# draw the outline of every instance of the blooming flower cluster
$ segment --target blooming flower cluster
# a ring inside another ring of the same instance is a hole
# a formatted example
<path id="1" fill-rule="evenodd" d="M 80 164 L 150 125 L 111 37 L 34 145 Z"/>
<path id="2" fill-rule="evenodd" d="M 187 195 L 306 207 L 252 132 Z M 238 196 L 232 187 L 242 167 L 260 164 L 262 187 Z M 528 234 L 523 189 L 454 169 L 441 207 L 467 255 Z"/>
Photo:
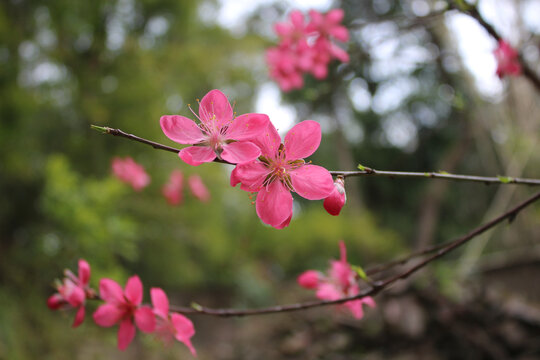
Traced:
<path id="1" fill-rule="evenodd" d="M 179 170 L 174 170 L 171 174 L 168 181 L 162 188 L 162 193 L 170 205 L 178 205 L 182 203 L 183 197 L 182 193 L 184 185 L 184 174 Z M 188 179 L 188 186 L 193 196 L 202 202 L 208 202 L 210 199 L 210 193 L 199 175 L 191 175 Z"/>
<path id="2" fill-rule="evenodd" d="M 340 260 L 334 260 L 330 261 L 330 267 L 327 275 L 314 270 L 308 270 L 301 274 L 297 280 L 300 286 L 309 289 L 316 290 L 316 297 L 323 300 L 337 300 L 344 297 L 348 297 L 357 295 L 361 292 L 358 283 L 358 275 L 347 261 L 346 256 L 346 248 L 344 242 L 340 240 Z M 355 318 L 360 319 L 363 317 L 363 304 L 374 308 L 376 305 L 372 297 L 365 297 L 360 299 L 346 302 L 342 305 L 349 309 Z"/>
<path id="3" fill-rule="evenodd" d="M 162 116 L 160 121 L 163 132 L 172 140 L 184 144 L 194 145 L 180 151 L 179 156 L 189 164 L 194 165 L 219 159 L 235 164 L 235 168 L 232 172 L 230 181 L 232 186 L 240 185 L 241 190 L 258 194 L 255 202 L 257 214 L 264 223 L 279 229 L 288 226 L 292 218 L 293 200 L 291 192 L 295 192 L 306 199 L 313 200 L 325 199 L 336 189 L 331 175 L 325 168 L 307 163 L 304 159 L 313 154 L 320 144 L 321 138 L 321 129 L 317 122 L 310 120 L 303 121 L 292 128 L 283 141 L 266 114 L 247 114 L 234 118 L 230 104 L 225 95 L 218 90 L 211 90 L 201 101 L 199 112 L 201 124 L 197 125 L 192 121 L 178 115 L 170 115 Z M 189 182 L 195 196 L 199 193 L 202 201 L 205 195 L 200 188 L 196 177 Z M 187 150 L 204 148 L 205 157 L 193 157 L 199 150 Z M 174 184 L 167 188 L 167 192 L 172 194 Z M 182 182 L 171 178 L 170 184 Z M 216 119 L 226 119 L 226 121 L 218 124 Z M 341 183 L 341 194 L 344 194 L 343 183 Z M 235 144 L 244 144 L 235 146 L 234 151 L 230 148 Z M 330 198 L 330 203 L 336 202 Z"/>
<path id="4" fill-rule="evenodd" d="M 498 43 L 498 46 L 496 50 L 494 50 L 494 55 L 497 61 L 497 68 L 496 73 L 499 78 L 501 78 L 507 75 L 517 76 L 521 75 L 522 69 L 521 64 L 519 60 L 519 55 L 517 51 L 506 41 L 501 39 Z"/>
<path id="5" fill-rule="evenodd" d="M 313 10 L 309 11 L 310 21 L 306 23 L 303 14 L 297 10 L 290 13 L 290 22 L 277 23 L 274 29 L 280 39 L 278 46 L 269 48 L 266 53 L 266 59 L 271 77 L 276 80 L 283 91 L 288 91 L 301 88 L 303 84 L 303 73 L 311 73 L 316 79 L 324 79 L 328 73 L 328 65 L 332 59 L 337 59 L 342 62 L 346 63 L 350 60 L 348 54 L 334 43 L 334 41 L 347 42 L 349 38 L 348 30 L 340 24 L 344 16 L 343 9 L 334 9 L 325 14 Z"/>
<path id="6" fill-rule="evenodd" d="M 77 310 L 73 327 L 79 326 L 84 320 L 86 299 L 100 299 L 105 302 L 97 308 L 93 315 L 94 322 L 98 325 L 104 327 L 110 327 L 119 324 L 118 337 L 118 346 L 119 350 L 125 350 L 132 341 L 136 332 L 136 327 L 146 333 L 154 333 L 166 342 L 170 342 L 174 338 L 186 345 L 195 357 L 196 352 L 191 342 L 191 338 L 195 333 L 193 324 L 188 318 L 181 314 L 169 311 L 169 303 L 165 292 L 159 288 L 151 288 L 152 307 L 142 304 L 143 296 L 143 286 L 139 277 L 135 275 L 129 278 L 124 289 L 115 281 L 111 279 L 104 278 L 99 281 L 99 294 L 89 287 L 90 273 L 90 265 L 82 258 L 79 262 L 79 273 L 77 278 L 71 271 L 66 270 L 66 277 L 57 287 L 58 293 L 53 294 L 47 301 L 48 307 L 53 310 L 64 308 L 76 308 Z"/>

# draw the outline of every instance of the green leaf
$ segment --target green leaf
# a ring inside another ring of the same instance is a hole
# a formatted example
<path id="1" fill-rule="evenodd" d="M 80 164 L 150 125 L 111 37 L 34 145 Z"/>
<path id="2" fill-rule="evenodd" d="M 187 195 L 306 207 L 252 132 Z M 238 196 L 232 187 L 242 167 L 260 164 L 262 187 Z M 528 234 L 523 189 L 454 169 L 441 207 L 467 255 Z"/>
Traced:
<path id="1" fill-rule="evenodd" d="M 439 174 L 448 175 L 450 175 L 450 173 L 446 171 L 440 170 L 439 169 Z"/>
<path id="2" fill-rule="evenodd" d="M 509 183 L 513 181 L 514 179 L 511 177 L 507 177 L 498 175 L 497 177 L 501 182 L 507 184 L 505 183 Z"/>
<path id="3" fill-rule="evenodd" d="M 361 278 L 366 281 L 369 281 L 369 279 L 367 275 L 363 269 L 359 266 L 353 265 L 351 265 L 351 267 L 359 276 Z"/>
<path id="4" fill-rule="evenodd" d="M 364 171 L 366 171 L 365 167 L 363 165 L 359 164 L 357 165 L 359 166 L 357 166 L 359 170 Z"/>
<path id="5" fill-rule="evenodd" d="M 108 133 L 108 129 L 107 127 L 103 127 L 95 125 L 90 125 L 91 129 L 98 131 L 102 133 Z"/>
<path id="6" fill-rule="evenodd" d="M 198 311 L 202 311 L 203 309 L 203 308 L 200 304 L 193 302 L 190 305 L 192 308 Z"/>

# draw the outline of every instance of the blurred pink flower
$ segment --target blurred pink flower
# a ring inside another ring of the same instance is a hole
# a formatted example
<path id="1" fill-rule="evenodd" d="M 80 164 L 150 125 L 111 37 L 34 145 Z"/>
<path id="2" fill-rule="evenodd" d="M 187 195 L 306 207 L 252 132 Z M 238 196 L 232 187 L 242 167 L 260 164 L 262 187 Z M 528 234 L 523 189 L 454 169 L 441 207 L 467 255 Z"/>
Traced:
<path id="1" fill-rule="evenodd" d="M 310 11 L 311 21 L 306 25 L 303 14 L 297 10 L 290 13 L 290 22 L 276 23 L 274 29 L 280 38 L 280 42 L 278 46 L 270 48 L 266 51 L 266 60 L 269 67 L 270 77 L 277 81 L 283 92 L 301 88 L 303 84 L 303 73 L 308 72 L 318 79 L 324 79 L 328 73 L 328 65 L 333 57 L 344 63 L 350 61 L 347 52 L 335 45 L 334 41 L 346 42 L 349 38 L 348 30 L 340 24 L 344 16 L 343 9 L 334 9 L 326 14 L 322 14 L 314 10 Z"/>
<path id="2" fill-rule="evenodd" d="M 304 158 L 313 154 L 319 146 L 321 139 L 321 131 L 320 126 L 316 121 L 306 120 L 294 126 L 288 133 L 282 145 L 281 138 L 273 125 L 269 123 L 267 131 L 254 141 L 261 149 L 262 154 L 259 160 L 237 165 L 231 175 L 231 186 L 241 183 L 241 189 L 250 192 L 258 192 L 256 202 L 256 212 L 260 219 L 265 223 L 279 229 L 288 226 L 292 217 L 293 198 L 291 194 L 292 190 L 308 200 L 318 200 L 327 197 L 334 188 L 332 177 L 326 169 L 320 166 L 306 164 Z"/>
<path id="3" fill-rule="evenodd" d="M 206 162 L 212 162 L 216 157 L 234 164 L 251 161 L 257 158 L 260 154 L 260 150 L 250 141 L 265 129 L 269 118 L 263 114 L 246 114 L 235 117 L 231 106 L 225 95 L 220 90 L 212 90 L 204 96 L 199 105 L 199 115 L 194 114 L 199 120 L 199 124 L 188 118 L 178 115 L 165 115 L 160 118 L 160 124 L 165 136 L 178 143 L 195 145 L 182 149 L 179 153 L 179 157 L 188 164 L 196 166 Z"/>
<path id="4" fill-rule="evenodd" d="M 210 194 L 207 188 L 199 175 L 191 175 L 188 180 L 188 184 L 192 194 L 198 199 L 202 202 L 208 202 L 210 199 Z"/>
<path id="5" fill-rule="evenodd" d="M 323 205 L 327 212 L 332 215 L 336 216 L 340 214 L 341 210 L 346 202 L 346 194 L 344 184 L 344 178 L 338 177 L 334 182 L 334 189 L 328 197 L 324 199 Z"/>
<path id="6" fill-rule="evenodd" d="M 106 303 L 99 306 L 93 315 L 94 320 L 99 326 L 110 327 L 120 322 L 118 334 L 118 348 L 124 351 L 134 338 L 136 330 L 132 317 L 139 329 L 144 332 L 149 333 L 153 332 L 155 328 L 155 317 L 151 308 L 147 306 L 141 306 L 143 295 L 143 289 L 142 284 L 138 276 L 133 276 L 128 279 L 124 292 L 118 283 L 113 280 L 105 278 L 100 280 L 99 287 L 101 297 Z"/>
<path id="7" fill-rule="evenodd" d="M 151 288 L 151 296 L 154 314 L 156 315 L 156 332 L 166 343 L 170 343 L 173 337 L 186 345 L 194 356 L 196 356 L 196 351 L 191 343 L 191 337 L 196 333 L 192 322 L 186 317 L 178 313 L 169 313 L 169 301 L 164 291 L 159 288 Z"/>
<path id="8" fill-rule="evenodd" d="M 85 300 L 94 296 L 94 291 L 89 288 L 90 270 L 89 264 L 81 258 L 78 263 L 78 276 L 75 276 L 70 270 L 66 270 L 63 282 L 57 285 L 57 292 L 48 298 L 47 304 L 50 309 L 55 310 L 66 306 L 69 307 L 78 309 L 73 323 L 72 327 L 77 327 L 83 322 L 85 315 Z"/>
<path id="9" fill-rule="evenodd" d="M 168 183 L 165 184 L 162 189 L 162 192 L 164 196 L 171 205 L 179 205 L 182 201 L 183 177 L 183 173 L 179 170 L 174 170 L 171 174 Z"/>
<path id="10" fill-rule="evenodd" d="M 123 159 L 116 157 L 112 161 L 112 169 L 113 173 L 117 178 L 123 182 L 130 184 L 134 190 L 139 191 L 150 183 L 150 178 L 142 166 L 134 161 L 131 157 L 127 157 Z"/>
<path id="11" fill-rule="evenodd" d="M 519 59 L 519 55 L 517 51 L 506 41 L 501 39 L 498 44 L 498 48 L 494 51 L 494 55 L 497 61 L 497 68 L 496 73 L 499 78 L 501 78 L 507 75 L 517 76 L 521 75 L 522 69 Z"/>
<path id="12" fill-rule="evenodd" d="M 330 263 L 330 268 L 326 276 L 314 270 L 309 270 L 301 274 L 298 279 L 298 283 L 302 286 L 308 289 L 316 289 L 316 297 L 322 300 L 337 300 L 346 297 L 354 296 L 360 294 L 360 289 L 357 281 L 358 277 L 357 273 L 352 269 L 346 258 L 346 248 L 344 242 L 340 240 L 340 260 L 332 260 Z M 357 300 L 352 300 L 342 304 L 349 309 L 355 318 L 360 319 L 363 317 L 363 304 L 374 308 L 376 305 L 372 297 L 365 297 Z M 316 280 L 313 278 L 317 276 Z"/>

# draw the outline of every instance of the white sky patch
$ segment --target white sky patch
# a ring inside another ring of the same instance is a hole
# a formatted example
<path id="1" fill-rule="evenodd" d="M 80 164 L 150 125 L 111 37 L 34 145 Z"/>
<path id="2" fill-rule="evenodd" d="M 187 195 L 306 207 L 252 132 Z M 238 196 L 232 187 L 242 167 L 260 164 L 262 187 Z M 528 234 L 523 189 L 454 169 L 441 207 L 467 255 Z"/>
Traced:
<path id="1" fill-rule="evenodd" d="M 258 89 L 255 108 L 257 113 L 263 113 L 268 115 L 271 121 L 282 136 L 295 124 L 296 112 L 293 106 L 289 105 L 283 105 L 281 101 L 281 94 L 279 89 L 275 83 L 265 83 Z"/>
<path id="2" fill-rule="evenodd" d="M 449 13 L 446 17 L 446 23 L 451 32 L 455 36 L 458 49 L 465 66 L 475 79 L 476 85 L 480 92 L 490 98 L 496 98 L 500 97 L 503 91 L 503 85 L 496 75 L 496 69 L 497 65 L 494 57 L 493 52 L 497 45 L 495 40 L 473 19 L 466 15 L 455 13 Z"/>

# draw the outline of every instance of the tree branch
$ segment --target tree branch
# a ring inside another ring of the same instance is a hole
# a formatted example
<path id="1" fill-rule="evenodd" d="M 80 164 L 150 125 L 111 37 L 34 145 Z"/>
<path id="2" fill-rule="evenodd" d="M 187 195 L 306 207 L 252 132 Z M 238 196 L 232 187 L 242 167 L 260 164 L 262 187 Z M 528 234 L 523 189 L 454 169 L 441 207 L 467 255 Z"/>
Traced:
<path id="1" fill-rule="evenodd" d="M 520 184 L 538 186 L 540 185 L 540 179 L 515 178 L 503 176 L 493 177 L 487 177 L 466 175 L 452 174 L 441 172 L 411 172 L 389 171 L 376 170 L 368 167 L 362 166 L 363 170 L 357 171 L 329 171 L 334 176 L 350 177 L 353 176 L 381 176 L 393 178 L 398 177 L 429 178 L 443 179 L 456 181 L 479 182 L 483 183 L 487 185 L 492 184 Z M 134 141 L 149 145 L 156 149 L 176 153 L 180 152 L 180 149 L 175 148 L 145 139 L 135 135 L 127 133 L 119 129 L 91 125 L 91 128 L 102 133 L 125 138 Z M 216 158 L 214 162 L 234 165 L 224 160 Z"/>
<path id="2" fill-rule="evenodd" d="M 487 223 L 474 229 L 467 234 L 442 246 L 436 247 L 437 252 L 417 264 L 402 272 L 385 280 L 376 282 L 371 284 L 371 288 L 364 290 L 360 294 L 331 301 L 325 300 L 283 305 L 254 309 L 220 309 L 208 308 L 194 303 L 191 308 L 171 306 L 171 311 L 174 311 L 186 314 L 201 314 L 222 317 L 237 317 L 288 312 L 303 310 L 318 307 L 341 304 L 353 300 L 357 300 L 369 296 L 374 296 L 397 281 L 407 278 L 430 263 L 438 259 L 466 243 L 477 236 L 506 220 L 512 221 L 520 211 L 540 199 L 540 192 Z"/>

